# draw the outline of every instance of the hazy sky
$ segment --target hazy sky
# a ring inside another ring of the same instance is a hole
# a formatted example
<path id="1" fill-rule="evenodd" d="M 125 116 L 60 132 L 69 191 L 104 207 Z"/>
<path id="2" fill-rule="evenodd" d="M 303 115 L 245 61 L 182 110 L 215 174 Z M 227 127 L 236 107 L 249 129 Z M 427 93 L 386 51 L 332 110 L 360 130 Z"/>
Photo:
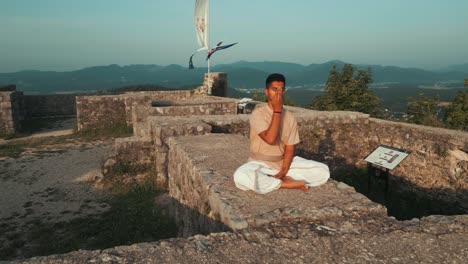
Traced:
<path id="1" fill-rule="evenodd" d="M 210 0 L 211 18 L 211 45 L 223 39 L 224 43 L 239 42 L 237 46 L 214 55 L 213 64 L 234 62 L 239 60 L 256 61 L 268 60 L 294 62 L 303 64 L 320 63 L 335 59 L 358 64 L 376 64 L 426 68 L 431 69 L 453 64 L 468 63 L 468 0 L 266 0 Z M 0 0 L 0 72 L 9 72 L 28 69 L 51 70 L 63 71 L 98 65 L 119 64 L 175 64 L 187 65 L 189 56 L 197 47 L 193 18 L 195 0 Z M 204 65 L 204 57 L 200 53 L 194 63 L 199 66 Z"/>

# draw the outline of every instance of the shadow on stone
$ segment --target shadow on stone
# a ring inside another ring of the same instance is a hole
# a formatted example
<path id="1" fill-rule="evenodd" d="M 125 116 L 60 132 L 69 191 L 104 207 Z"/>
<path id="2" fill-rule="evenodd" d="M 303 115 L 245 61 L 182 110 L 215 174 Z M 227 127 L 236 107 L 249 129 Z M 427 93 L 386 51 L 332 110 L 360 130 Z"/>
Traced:
<path id="1" fill-rule="evenodd" d="M 228 227 L 202 214 L 195 210 L 182 205 L 176 200 L 170 197 L 165 193 L 157 192 L 154 188 L 150 188 L 146 185 L 135 185 L 128 193 L 116 195 L 104 201 L 100 201 L 101 205 L 108 204 L 109 209 L 100 214 L 82 215 L 80 211 L 66 213 L 77 215 L 70 220 L 58 222 L 47 218 L 36 218 L 19 225 L 15 219 L 0 219 L 0 232 L 6 235 L 7 242 L 0 245 L 0 261 L 16 260 L 38 256 L 43 256 L 55 254 L 60 254 L 83 249 L 88 250 L 103 249 L 144 242 L 152 242 L 164 239 L 179 237 L 186 237 L 197 234 L 205 234 L 230 230 Z M 81 208 L 87 207 L 84 203 Z"/>
<path id="2" fill-rule="evenodd" d="M 388 215 L 393 216 L 399 220 L 405 220 L 432 215 L 455 215 L 468 213 L 468 190 L 436 189 L 427 189 L 416 185 L 401 177 L 389 174 L 389 189 L 386 198 L 385 191 L 385 179 L 377 177 L 371 177 L 371 190 L 368 189 L 368 179 L 367 168 L 348 164 L 345 158 L 334 156 L 335 148 L 335 144 L 332 137 L 332 131 L 326 130 L 324 138 L 318 139 L 318 151 L 314 152 L 308 144 L 300 144 L 297 150 L 299 156 L 310 159 L 326 163 L 330 168 L 332 178 L 345 183 L 355 188 L 356 191 L 362 193 L 371 200 L 387 207 Z"/>

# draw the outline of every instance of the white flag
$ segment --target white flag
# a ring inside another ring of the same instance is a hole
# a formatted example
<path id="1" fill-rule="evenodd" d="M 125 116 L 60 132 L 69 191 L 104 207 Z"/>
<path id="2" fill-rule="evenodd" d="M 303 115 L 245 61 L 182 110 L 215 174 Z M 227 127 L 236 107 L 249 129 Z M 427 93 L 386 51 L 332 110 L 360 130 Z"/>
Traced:
<path id="1" fill-rule="evenodd" d="M 196 30 L 198 43 L 201 49 L 208 49 L 208 4 L 209 6 L 208 0 L 196 0 L 195 7 L 195 28 Z"/>

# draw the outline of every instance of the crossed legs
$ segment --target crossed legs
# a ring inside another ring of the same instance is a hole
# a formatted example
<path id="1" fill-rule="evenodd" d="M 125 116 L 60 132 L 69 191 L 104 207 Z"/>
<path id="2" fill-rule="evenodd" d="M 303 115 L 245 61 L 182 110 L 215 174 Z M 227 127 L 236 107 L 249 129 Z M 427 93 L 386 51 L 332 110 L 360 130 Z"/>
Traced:
<path id="1" fill-rule="evenodd" d="M 284 176 L 281 180 L 282 180 L 280 187 L 280 188 L 293 189 L 299 189 L 304 191 L 308 190 L 308 186 L 306 185 L 305 181 L 301 181 L 295 180 L 288 176 Z"/>

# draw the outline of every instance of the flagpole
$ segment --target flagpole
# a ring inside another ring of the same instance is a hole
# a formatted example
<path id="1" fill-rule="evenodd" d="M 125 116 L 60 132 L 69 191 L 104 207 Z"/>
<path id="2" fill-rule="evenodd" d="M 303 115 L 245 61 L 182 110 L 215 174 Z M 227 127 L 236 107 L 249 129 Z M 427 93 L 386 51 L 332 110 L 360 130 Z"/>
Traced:
<path id="1" fill-rule="evenodd" d="M 211 1 L 207 0 L 207 40 L 208 52 L 210 52 L 210 37 L 209 39 L 210 33 L 210 2 Z M 207 76 L 208 80 L 208 95 L 211 95 L 211 87 L 212 89 L 210 74 L 210 58 L 208 58 L 207 67 L 208 65 L 208 72 Z"/>

